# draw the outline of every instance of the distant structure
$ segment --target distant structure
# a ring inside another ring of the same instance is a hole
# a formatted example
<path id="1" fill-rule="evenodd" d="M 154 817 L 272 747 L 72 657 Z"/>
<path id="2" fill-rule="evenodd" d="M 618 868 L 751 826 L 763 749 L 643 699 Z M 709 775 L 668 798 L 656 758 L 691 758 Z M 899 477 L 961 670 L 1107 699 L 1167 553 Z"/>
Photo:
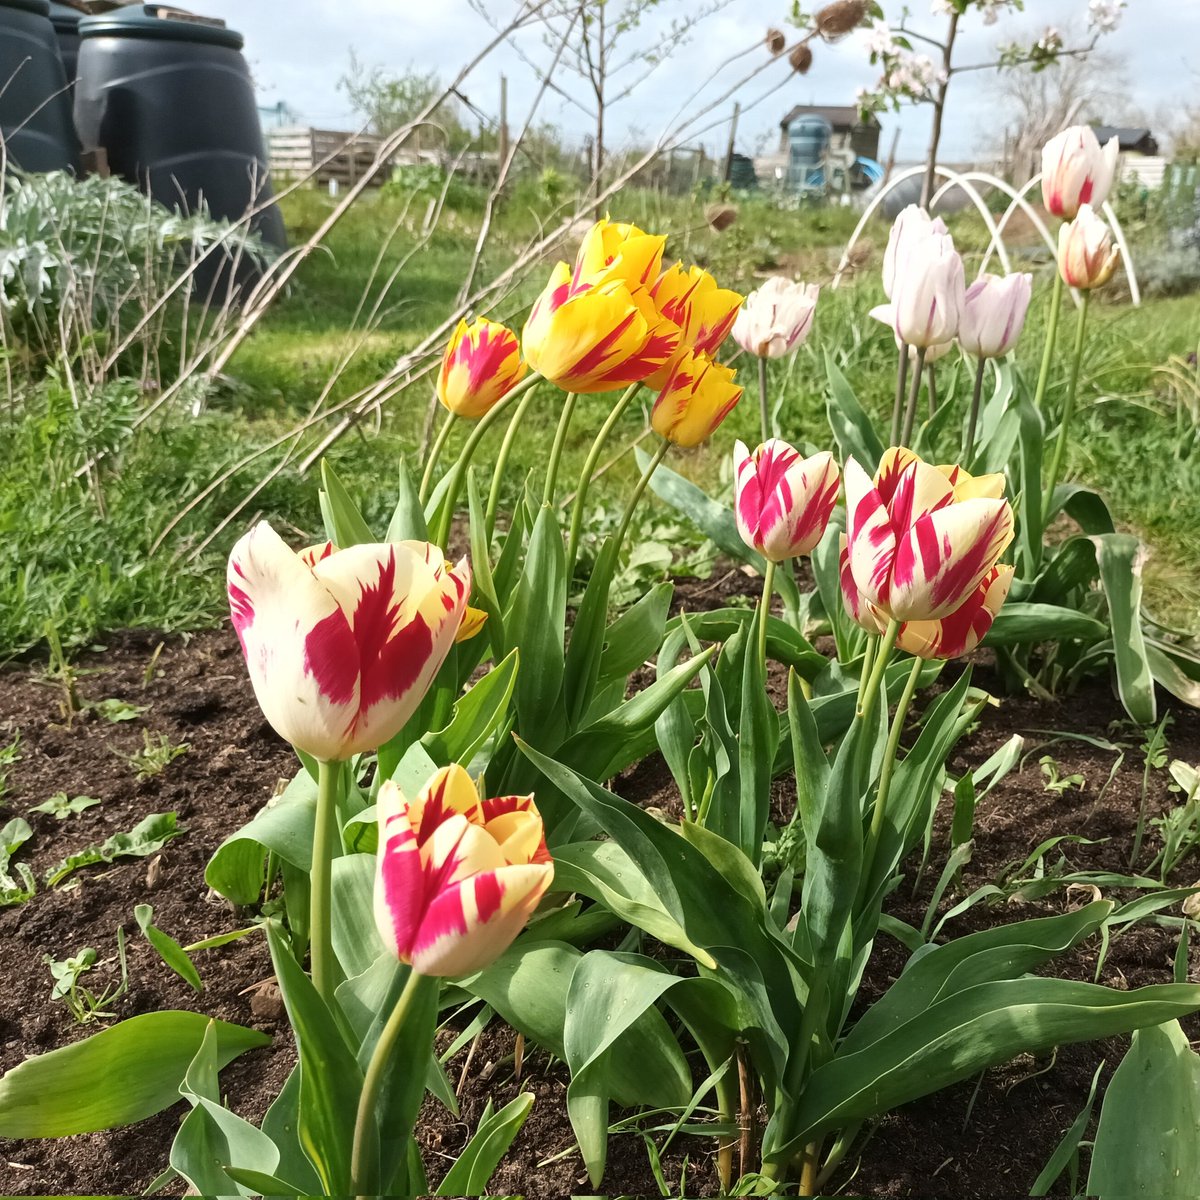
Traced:
<path id="1" fill-rule="evenodd" d="M 789 132 L 793 123 L 808 117 L 818 117 L 829 124 L 831 132 L 830 148 L 834 151 L 852 150 L 855 156 L 875 160 L 879 158 L 880 123 L 874 114 L 870 114 L 868 121 L 862 122 L 857 106 L 796 105 L 780 121 L 780 152 L 786 155 L 788 148 Z"/>
<path id="2" fill-rule="evenodd" d="M 1101 146 L 1117 137 L 1120 153 L 1118 178 L 1135 179 L 1141 186 L 1153 190 L 1162 186 L 1169 162 L 1159 152 L 1159 144 L 1150 129 L 1135 127 L 1112 127 L 1095 123 L 1092 127 Z"/>
<path id="3" fill-rule="evenodd" d="M 827 196 L 833 192 L 845 196 L 879 181 L 884 171 L 878 162 L 881 127 L 873 113 L 864 121 L 855 105 L 795 105 L 779 122 L 780 138 L 777 152 L 758 157 L 754 164 L 760 184 L 769 185 L 772 180 L 778 189 L 800 195 Z"/>

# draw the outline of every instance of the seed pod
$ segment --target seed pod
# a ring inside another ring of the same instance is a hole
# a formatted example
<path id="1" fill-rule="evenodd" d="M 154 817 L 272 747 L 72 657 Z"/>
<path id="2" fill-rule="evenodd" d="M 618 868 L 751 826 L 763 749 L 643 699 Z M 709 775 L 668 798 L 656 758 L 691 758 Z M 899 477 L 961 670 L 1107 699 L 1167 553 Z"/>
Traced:
<path id="1" fill-rule="evenodd" d="M 723 232 L 736 222 L 738 214 L 737 208 L 727 204 L 712 204 L 705 210 L 705 218 L 710 227 L 718 233 Z"/>
<path id="2" fill-rule="evenodd" d="M 795 73 L 802 75 L 807 73 L 813 62 L 813 53 L 807 42 L 800 42 L 790 52 L 788 60 Z"/>
<path id="3" fill-rule="evenodd" d="M 786 48 L 786 36 L 782 31 L 776 28 L 771 28 L 767 31 L 765 42 L 767 48 L 772 55 L 778 57 Z"/>
<path id="4" fill-rule="evenodd" d="M 814 18 L 815 27 L 824 40 L 830 42 L 840 38 L 853 31 L 866 17 L 869 5 L 863 0 L 836 0 L 817 11 Z"/>

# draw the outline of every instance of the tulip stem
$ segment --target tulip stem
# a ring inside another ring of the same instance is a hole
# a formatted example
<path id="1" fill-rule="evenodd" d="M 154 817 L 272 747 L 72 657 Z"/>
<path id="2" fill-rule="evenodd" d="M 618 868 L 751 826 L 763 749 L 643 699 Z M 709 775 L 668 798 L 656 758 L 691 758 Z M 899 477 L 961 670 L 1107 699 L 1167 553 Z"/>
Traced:
<path id="1" fill-rule="evenodd" d="M 929 414 L 931 419 L 936 415 L 939 406 L 936 379 L 936 365 L 931 363 L 926 367 Z"/>
<path id="2" fill-rule="evenodd" d="M 873 637 L 868 637 L 864 652 L 856 703 L 856 711 L 862 709 L 863 701 L 874 663 L 874 657 L 877 646 L 877 639 Z"/>
<path id="3" fill-rule="evenodd" d="M 416 1002 L 423 998 L 422 993 L 440 986 L 437 978 L 410 971 L 402 992 L 381 1033 L 366 1071 L 358 1106 L 352 1146 L 351 1171 L 351 1194 L 362 1200 L 378 1195 L 385 1181 L 379 1181 L 379 1105 L 390 1062 Z M 409 1069 L 424 1071 L 424 1060 L 419 1058 L 408 1065 Z M 411 1130 L 389 1130 L 389 1136 L 406 1138 Z"/>
<path id="4" fill-rule="evenodd" d="M 568 431 L 577 399 L 577 393 L 569 393 L 561 411 L 548 466 L 543 495 L 543 505 L 551 504 L 554 498 L 561 457 L 563 452 Z"/>
<path id="5" fill-rule="evenodd" d="M 889 445 L 898 445 L 901 428 L 901 423 L 906 395 L 907 376 L 909 363 L 909 348 L 907 344 L 901 343 L 899 349 L 899 358 L 897 378 L 897 386 L 893 409 L 890 439 Z"/>
<path id="6" fill-rule="evenodd" d="M 917 349 L 917 355 L 903 427 L 899 445 L 909 447 L 912 435 L 927 351 L 924 346 Z"/>
<path id="7" fill-rule="evenodd" d="M 572 577 L 580 539 L 584 508 L 592 477 L 607 440 L 614 426 L 632 399 L 641 383 L 633 383 L 621 396 L 596 435 L 582 470 L 572 512 L 566 563 L 568 581 Z"/>
<path id="8" fill-rule="evenodd" d="M 485 514 L 485 526 L 489 535 L 494 527 L 502 481 L 511 449 L 528 408 L 536 394 L 531 388 L 522 398 L 510 421 L 503 440 L 499 449 L 494 467 Z"/>
<path id="9" fill-rule="evenodd" d="M 1047 387 L 1050 368 L 1056 346 L 1062 303 L 1064 285 L 1061 273 L 1056 267 L 1053 284 L 1047 327 L 1046 338 L 1034 401 L 1035 408 L 1041 413 Z"/>
<path id="10" fill-rule="evenodd" d="M 318 762 L 318 791 L 313 840 L 310 891 L 310 917 L 311 971 L 314 987 L 332 1011 L 335 1002 L 336 972 L 332 948 L 331 921 L 331 885 L 332 863 L 339 835 L 338 814 L 338 800 L 341 778 L 341 763 L 322 761 Z"/>
<path id="11" fill-rule="evenodd" d="M 981 402 L 982 391 L 987 359 L 980 357 L 978 362 L 966 436 L 962 460 L 965 466 L 969 469 L 971 465 L 976 431 Z"/>
<path id="12" fill-rule="evenodd" d="M 421 481 L 418 493 L 418 499 L 423 503 L 427 499 L 435 470 L 456 418 L 452 411 L 447 411 L 442 425 L 437 435 L 430 452 Z"/>
<path id="13" fill-rule="evenodd" d="M 905 720 L 918 684 L 924 660 L 914 656 L 910 672 L 893 718 L 883 758 L 877 796 L 864 853 L 861 877 L 863 885 L 869 885 L 869 878 L 881 833 Z"/>
<path id="14" fill-rule="evenodd" d="M 1078 313 L 1067 393 L 1051 463 L 1043 501 L 1043 511 L 1045 519 L 1049 519 L 1052 501 L 1064 462 L 1072 421 L 1075 413 L 1084 342 L 1085 328 L 1090 305 L 1091 293 L 1085 289 Z"/>
<path id="15" fill-rule="evenodd" d="M 774 589 L 774 585 L 777 563 L 768 559 L 763 578 L 763 589 L 760 604 L 758 627 L 758 648 L 759 658 L 763 665 L 764 673 L 764 680 L 767 667 L 767 627 L 771 601 Z"/>
<path id="16" fill-rule="evenodd" d="M 541 375 L 531 374 L 503 397 L 477 421 L 455 463 L 446 492 L 442 499 L 435 535 L 431 540 L 442 549 L 446 547 L 458 498 L 466 472 L 477 446 L 489 429 L 510 406 L 515 399 L 541 380 Z"/>
<path id="17" fill-rule="evenodd" d="M 768 381 L 767 358 L 760 356 L 758 360 L 758 378 L 762 443 L 768 441 L 772 435 L 772 426 L 770 410 L 768 399 Z"/>
<path id="18" fill-rule="evenodd" d="M 856 710 L 856 720 L 865 725 L 870 722 L 877 702 L 883 677 L 900 631 L 901 623 L 893 618 L 881 637 L 876 657 L 866 687 L 859 700 Z"/>
<path id="19" fill-rule="evenodd" d="M 619 526 L 615 535 L 614 556 L 614 565 L 618 558 L 636 507 L 644 493 L 652 476 L 670 448 L 671 443 L 664 438 L 648 463 L 633 491 L 626 506 Z"/>

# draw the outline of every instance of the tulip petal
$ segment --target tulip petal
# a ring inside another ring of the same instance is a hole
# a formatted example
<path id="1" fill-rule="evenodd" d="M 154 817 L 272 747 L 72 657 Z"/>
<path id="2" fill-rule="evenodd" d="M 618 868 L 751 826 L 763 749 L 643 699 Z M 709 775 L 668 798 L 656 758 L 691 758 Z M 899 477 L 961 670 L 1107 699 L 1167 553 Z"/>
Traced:
<path id="1" fill-rule="evenodd" d="M 299 555 L 292 552 L 268 523 L 260 523 L 238 541 L 229 559 L 227 582 L 233 624 L 241 644 L 256 698 L 269 723 L 282 737 L 316 757 L 331 760 L 343 757 L 345 733 L 353 723 L 359 706 L 358 659 L 352 631 L 333 593 Z M 333 562 L 340 556 L 332 553 L 317 564 Z"/>
<path id="2" fill-rule="evenodd" d="M 1004 500 L 972 499 L 927 514 L 918 519 L 897 547 L 891 583 L 890 611 L 899 621 L 941 619 L 962 605 L 1012 541 L 1014 522 L 1011 506 Z"/>
<path id="3" fill-rule="evenodd" d="M 898 477 L 892 496 L 885 500 L 893 529 L 899 539 L 921 518 L 954 502 L 954 488 L 943 472 L 915 457 Z"/>
<path id="4" fill-rule="evenodd" d="M 545 842 L 543 821 L 535 805 L 533 795 L 490 798 L 482 802 L 484 827 L 501 845 L 501 851 L 510 863 L 524 862 L 547 863 L 552 861 Z M 525 828 L 531 820 L 535 823 L 537 838 L 536 843 Z M 514 834 L 518 832 L 518 825 L 521 826 L 520 836 L 514 840 Z M 519 822 L 511 821 L 512 816 L 522 818 Z"/>
<path id="5" fill-rule="evenodd" d="M 905 622 L 900 632 L 897 644 L 904 651 L 925 659 L 953 659 L 969 653 L 977 647 L 987 633 L 1008 594 L 1014 574 L 1014 567 L 1000 564 L 992 569 L 960 608 L 939 620 Z"/>
<path id="6" fill-rule="evenodd" d="M 850 568 L 856 587 L 872 602 L 886 607 L 897 540 L 884 500 L 862 468 L 853 457 L 846 461 L 844 474 L 846 498 Z"/>
<path id="7" fill-rule="evenodd" d="M 426 903 L 425 880 L 417 839 L 404 809 L 390 814 L 385 813 L 385 793 L 391 788 L 390 804 L 404 800 L 394 784 L 388 783 L 380 792 L 379 817 L 379 846 L 374 889 L 374 912 L 377 928 L 385 944 L 404 962 L 410 961 Z"/>
<path id="8" fill-rule="evenodd" d="M 461 976 L 490 964 L 515 939 L 553 880 L 553 868 L 551 864 L 506 865 L 468 877 L 438 893 L 426 911 L 413 946 L 412 967 L 423 974 L 437 976 Z"/>
<path id="9" fill-rule="evenodd" d="M 1003 497 L 1006 486 L 1006 477 L 1001 473 L 972 476 L 959 465 L 942 465 L 937 468 L 948 480 L 953 488 L 955 502 L 978 498 L 999 499 Z"/>
<path id="10" fill-rule="evenodd" d="M 839 579 L 845 610 L 852 620 L 869 633 L 877 635 L 883 633 L 886 628 L 886 620 L 881 618 L 877 610 L 863 597 L 854 580 L 850 568 L 850 560 L 846 535 L 841 535 L 840 544 Z"/>
<path id="11" fill-rule="evenodd" d="M 407 819 L 415 832 L 419 843 L 424 844 L 432 838 L 437 827 L 454 815 L 462 816 L 472 824 L 483 825 L 484 816 L 477 790 L 467 771 L 460 764 L 451 764 L 437 771 L 413 802 L 407 804 Z"/>

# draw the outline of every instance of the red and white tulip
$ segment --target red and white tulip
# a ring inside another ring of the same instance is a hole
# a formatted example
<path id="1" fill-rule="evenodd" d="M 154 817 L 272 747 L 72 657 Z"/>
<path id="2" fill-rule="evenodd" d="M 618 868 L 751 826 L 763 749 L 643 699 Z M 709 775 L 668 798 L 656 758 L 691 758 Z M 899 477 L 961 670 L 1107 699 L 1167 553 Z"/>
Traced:
<path id="1" fill-rule="evenodd" d="M 467 772 L 456 763 L 438 771 L 414 799 L 407 799 L 393 781 L 383 784 L 377 802 L 379 841 L 374 898 L 376 924 L 386 946 L 421 975 L 455 977 L 478 971 L 491 964 L 516 938 L 553 880 L 554 866 L 546 847 L 542 819 L 530 795 L 481 800 Z"/>
<path id="2" fill-rule="evenodd" d="M 399 732 L 419 705 L 450 650 L 466 610 L 472 577 L 465 559 L 449 568 L 437 547 L 421 542 L 363 544 L 338 551 L 330 542 L 298 553 L 291 550 L 267 522 L 260 522 L 235 545 L 228 562 L 227 585 L 233 624 L 239 638 L 257 699 L 269 723 L 285 740 L 321 761 L 339 761 L 363 751 L 376 749 Z"/>
<path id="3" fill-rule="evenodd" d="M 942 469 L 925 463 L 909 450 L 894 448 L 886 451 L 873 481 L 852 457 L 844 468 L 848 522 L 848 563 L 851 577 L 863 598 L 888 619 L 903 622 L 940 620 L 962 607 L 996 564 L 1013 537 L 1014 519 L 1010 504 L 1002 498 L 1002 476 L 971 477 L 959 468 Z"/>
<path id="4" fill-rule="evenodd" d="M 1088 126 L 1075 126 L 1063 131 L 1048 142 L 1042 150 L 1042 190 L 1044 206 L 1050 214 L 1069 220 L 1073 220 L 1084 204 L 1099 207 L 1105 202 L 1115 179 L 1119 155 L 1119 140 L 1113 136 L 1102 149 L 1093 129 Z"/>
<path id="5" fill-rule="evenodd" d="M 780 439 L 771 439 L 752 452 L 740 440 L 735 443 L 735 511 L 738 529 L 743 541 L 773 563 L 810 553 L 822 539 L 837 499 L 841 476 L 832 455 L 825 451 L 803 460 L 794 448 Z"/>
<path id="6" fill-rule="evenodd" d="M 1073 220 L 1059 228 L 1058 265 L 1062 280 L 1069 286 L 1087 290 L 1102 286 L 1110 280 L 1119 262 L 1120 251 L 1107 224 L 1097 216 L 1090 205 L 1084 204 Z"/>
<path id="7" fill-rule="evenodd" d="M 996 358 L 1005 356 L 1013 349 L 1021 334 L 1032 294 L 1032 276 L 1025 272 L 1002 277 L 987 273 L 967 287 L 957 340 L 964 351 L 978 358 Z"/>
<path id="8" fill-rule="evenodd" d="M 911 204 L 901 211 L 893 222 L 883 260 L 882 273 L 883 288 L 888 300 L 892 299 L 897 275 L 903 271 L 903 264 L 914 247 L 931 237 L 949 238 L 947 227 L 941 218 L 934 218 L 919 204 Z"/>
<path id="9" fill-rule="evenodd" d="M 963 264 L 949 236 L 927 235 L 914 243 L 896 263 L 896 274 L 890 303 L 873 309 L 871 315 L 891 325 L 899 341 L 918 349 L 936 346 L 953 341 L 957 334 L 965 301 L 965 280 Z"/>

